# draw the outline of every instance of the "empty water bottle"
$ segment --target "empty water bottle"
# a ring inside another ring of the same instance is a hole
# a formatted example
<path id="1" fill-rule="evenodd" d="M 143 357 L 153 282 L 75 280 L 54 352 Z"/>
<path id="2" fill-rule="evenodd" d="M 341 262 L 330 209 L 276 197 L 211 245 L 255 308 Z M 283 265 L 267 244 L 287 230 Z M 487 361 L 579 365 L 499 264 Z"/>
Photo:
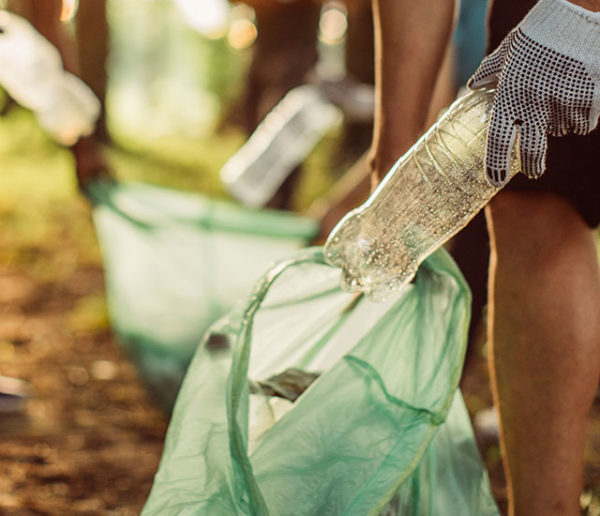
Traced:
<path id="1" fill-rule="evenodd" d="M 484 160 L 487 129 L 494 92 L 490 90 L 479 90 L 467 94 L 455 101 L 447 111 L 390 170 L 378 187 L 364 204 L 346 215 L 331 232 L 325 246 L 325 257 L 329 263 L 342 268 L 342 288 L 352 292 L 363 292 L 373 299 L 383 299 L 391 292 L 409 282 L 424 259 L 466 225 L 500 189 L 488 183 L 484 171 Z M 513 150 L 510 175 L 519 172 L 519 162 Z"/>
<path id="2" fill-rule="evenodd" d="M 64 71 L 61 57 L 56 48 L 34 29 L 32 25 L 25 19 L 9 12 L 0 10 L 0 84 L 18 103 L 34 112 L 41 126 L 62 144 L 72 145 L 82 136 L 89 135 L 93 130 L 100 111 L 100 103 L 89 87 L 73 75 Z"/>
<path id="3" fill-rule="evenodd" d="M 46 84 L 44 90 L 47 96 L 44 106 L 35 112 L 37 120 L 43 128 L 59 142 L 65 145 L 72 145 L 82 136 L 87 136 L 93 133 L 100 110 L 100 103 L 90 88 L 74 75 L 68 72 L 62 72 L 51 81 Z"/>
<path id="4" fill-rule="evenodd" d="M 220 177 L 230 193 L 244 204 L 253 207 L 262 207 L 269 201 L 294 168 L 306 158 L 326 133 L 341 123 L 342 116 L 340 110 L 328 101 L 317 86 L 305 85 L 292 89 L 264 119 L 241 149 L 229 159 L 220 172 Z"/>
<path id="5" fill-rule="evenodd" d="M 370 122 L 373 120 L 375 107 L 375 95 L 373 85 L 358 82 L 347 76 L 340 80 L 331 80 L 323 77 L 319 82 L 320 89 L 329 101 L 341 109 L 345 120 L 355 122 Z"/>
<path id="6" fill-rule="evenodd" d="M 22 105 L 34 110 L 44 105 L 45 99 L 43 88 L 45 82 L 51 79 L 56 75 L 56 71 L 62 69 L 62 62 L 59 52 L 51 43 L 38 33 L 26 19 L 6 11 L 0 11 L 0 83 L 17 102 Z"/>

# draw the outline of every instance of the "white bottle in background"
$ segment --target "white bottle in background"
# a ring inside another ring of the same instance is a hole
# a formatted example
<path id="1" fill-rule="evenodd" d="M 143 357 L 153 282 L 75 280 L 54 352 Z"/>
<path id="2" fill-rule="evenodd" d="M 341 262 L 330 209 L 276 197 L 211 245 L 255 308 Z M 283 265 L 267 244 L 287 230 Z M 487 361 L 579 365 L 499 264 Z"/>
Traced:
<path id="1" fill-rule="evenodd" d="M 316 85 L 304 85 L 291 90 L 264 119 L 240 150 L 231 157 L 221 170 L 220 177 L 230 193 L 245 205 L 253 207 L 262 207 L 270 200 L 287 177 L 310 153 L 327 132 L 333 129 L 341 123 L 342 116 L 341 111 L 327 100 Z"/>
<path id="2" fill-rule="evenodd" d="M 415 274 L 421 262 L 467 224 L 500 189 L 488 183 L 484 171 L 485 144 L 490 109 L 494 93 L 489 90 L 478 90 L 458 99 L 412 148 L 393 166 L 375 191 L 363 205 L 348 213 L 331 232 L 325 246 L 325 258 L 331 264 L 342 268 L 342 288 L 354 292 L 364 292 L 373 299 L 383 299 L 392 291 L 407 283 Z M 510 176 L 519 171 L 519 161 L 513 152 Z"/>
<path id="3" fill-rule="evenodd" d="M 9 12 L 0 10 L 0 84 L 15 101 L 34 112 L 41 126 L 53 136 L 56 140 L 65 145 L 72 145 L 82 136 L 90 135 L 93 130 L 100 111 L 100 103 L 89 87 L 76 77 L 63 69 L 62 60 L 57 49 L 34 29 L 32 25 L 23 18 Z"/>

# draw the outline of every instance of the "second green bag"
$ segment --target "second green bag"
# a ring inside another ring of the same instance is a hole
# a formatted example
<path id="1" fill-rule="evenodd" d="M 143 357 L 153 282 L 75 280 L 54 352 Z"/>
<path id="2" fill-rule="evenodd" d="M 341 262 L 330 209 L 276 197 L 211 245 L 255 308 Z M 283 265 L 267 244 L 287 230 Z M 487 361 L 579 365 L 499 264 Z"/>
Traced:
<path id="1" fill-rule="evenodd" d="M 93 203 L 94 221 L 104 260 L 106 286 L 111 324 L 120 342 L 154 395 L 167 411 L 171 409 L 186 369 L 198 345 L 209 326 L 247 296 L 256 280 L 272 262 L 288 256 L 304 245 L 316 233 L 318 226 L 314 220 L 289 213 L 251 210 L 233 203 L 140 183 L 96 182 L 87 185 L 87 193 Z"/>

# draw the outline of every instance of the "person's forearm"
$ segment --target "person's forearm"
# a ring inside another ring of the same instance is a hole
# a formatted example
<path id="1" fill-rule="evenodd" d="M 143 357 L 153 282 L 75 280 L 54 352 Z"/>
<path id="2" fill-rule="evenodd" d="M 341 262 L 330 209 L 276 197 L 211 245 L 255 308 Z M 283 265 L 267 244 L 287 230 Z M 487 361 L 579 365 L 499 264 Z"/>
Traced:
<path id="1" fill-rule="evenodd" d="M 438 74 L 451 33 L 455 10 L 455 0 L 373 0 L 375 28 L 376 64 L 376 105 L 374 139 L 371 153 L 374 168 L 380 177 L 416 140 L 423 133 L 431 98 Z"/>

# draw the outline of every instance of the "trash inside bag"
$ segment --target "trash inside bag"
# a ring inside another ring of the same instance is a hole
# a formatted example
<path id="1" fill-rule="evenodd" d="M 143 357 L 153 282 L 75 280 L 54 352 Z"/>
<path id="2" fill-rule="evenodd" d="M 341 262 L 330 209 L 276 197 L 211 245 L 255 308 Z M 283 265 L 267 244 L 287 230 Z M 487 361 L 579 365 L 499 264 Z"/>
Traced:
<path id="1" fill-rule="evenodd" d="M 205 337 L 190 366 L 171 419 L 161 462 L 143 515 L 195 514 L 324 515 L 462 515 L 482 516 L 499 514 L 490 491 L 488 478 L 478 454 L 468 415 L 458 388 L 463 362 L 470 305 L 470 292 L 456 265 L 442 249 L 425 260 L 414 281 L 383 303 L 374 303 L 361 294 L 349 294 L 338 288 L 340 271 L 324 262 L 321 248 L 310 248 L 270 269 L 260 280 L 247 304 L 217 322 Z"/>
<path id="2" fill-rule="evenodd" d="M 292 255 L 317 232 L 317 222 L 293 214 L 271 211 L 256 211 L 226 202 L 143 184 L 122 184 L 110 182 L 94 182 L 85 187 L 93 205 L 93 217 L 105 264 L 105 277 L 111 325 L 126 351 L 132 358 L 142 377 L 165 408 L 170 410 L 188 364 L 204 334 L 212 323 L 231 310 L 237 301 L 244 300 L 256 280 L 272 262 Z"/>

